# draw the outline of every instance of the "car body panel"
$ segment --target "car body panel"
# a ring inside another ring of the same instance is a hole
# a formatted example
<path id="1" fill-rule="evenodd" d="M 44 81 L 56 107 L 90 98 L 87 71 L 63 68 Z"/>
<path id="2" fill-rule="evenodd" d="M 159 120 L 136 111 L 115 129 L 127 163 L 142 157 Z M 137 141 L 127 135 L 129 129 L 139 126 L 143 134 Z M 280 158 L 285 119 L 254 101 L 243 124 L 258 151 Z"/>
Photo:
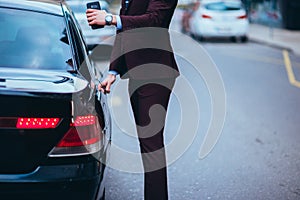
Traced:
<path id="1" fill-rule="evenodd" d="M 25 69 L 21 69 L 3 68 L 1 66 L 0 71 L 1 77 L 0 86 L 0 90 L 18 91 L 35 92 L 37 91 L 47 93 L 75 93 L 80 91 L 87 87 L 89 83 L 81 77 L 71 74 L 65 71 L 57 71 Z"/>

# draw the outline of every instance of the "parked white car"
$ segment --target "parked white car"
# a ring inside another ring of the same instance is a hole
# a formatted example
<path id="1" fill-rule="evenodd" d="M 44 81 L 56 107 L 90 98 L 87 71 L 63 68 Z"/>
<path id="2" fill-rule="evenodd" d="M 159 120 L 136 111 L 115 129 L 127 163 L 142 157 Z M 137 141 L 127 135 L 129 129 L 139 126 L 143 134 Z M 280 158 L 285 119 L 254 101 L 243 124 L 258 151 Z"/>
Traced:
<path id="1" fill-rule="evenodd" d="M 246 12 L 241 1 L 233 0 L 202 0 L 197 10 L 193 12 L 189 20 L 189 24 L 190 30 L 191 35 L 198 39 L 202 40 L 206 37 L 229 37 L 233 40 L 240 38 L 242 42 L 246 42 L 249 23 Z"/>

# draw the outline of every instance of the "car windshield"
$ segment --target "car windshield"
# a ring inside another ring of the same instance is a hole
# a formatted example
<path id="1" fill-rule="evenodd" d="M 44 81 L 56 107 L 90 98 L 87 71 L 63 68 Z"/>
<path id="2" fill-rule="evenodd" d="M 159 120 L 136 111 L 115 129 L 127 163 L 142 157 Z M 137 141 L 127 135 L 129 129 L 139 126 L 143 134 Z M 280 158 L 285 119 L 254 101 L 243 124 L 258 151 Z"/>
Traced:
<path id="1" fill-rule="evenodd" d="M 242 3 L 236 2 L 217 2 L 213 3 L 209 3 L 205 5 L 205 8 L 209 10 L 218 11 L 229 11 L 238 10 L 242 9 L 241 4 Z"/>
<path id="2" fill-rule="evenodd" d="M 47 69 L 57 69 L 64 70 L 70 68 L 67 61 L 71 58 L 71 51 L 66 34 L 64 18 L 59 16 L 30 11 L 4 8 L 0 8 L 0 67 L 28 68 Z"/>

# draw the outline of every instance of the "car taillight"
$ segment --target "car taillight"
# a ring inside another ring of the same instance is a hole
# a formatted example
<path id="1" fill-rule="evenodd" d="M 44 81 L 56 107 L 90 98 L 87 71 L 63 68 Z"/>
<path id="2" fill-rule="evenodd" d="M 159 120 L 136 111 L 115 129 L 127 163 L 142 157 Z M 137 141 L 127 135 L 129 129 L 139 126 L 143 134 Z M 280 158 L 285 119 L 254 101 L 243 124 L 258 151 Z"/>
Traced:
<path id="1" fill-rule="evenodd" d="M 49 154 L 50 157 L 55 157 L 72 156 L 83 155 L 95 153 L 101 149 L 101 144 L 100 144 L 102 137 L 102 129 L 100 126 L 97 116 L 93 115 L 87 115 L 85 116 L 77 116 L 74 121 L 70 124 L 70 128 L 61 140 L 56 146 Z"/>
<path id="2" fill-rule="evenodd" d="M 52 128 L 50 129 L 56 128 L 60 120 L 59 118 L 18 118 L 16 126 L 16 128 L 21 129 L 43 129 Z"/>
<path id="3" fill-rule="evenodd" d="M 27 129 L 52 129 L 56 128 L 59 124 L 61 120 L 60 118 L 44 118 L 30 117 L 32 118 L 24 117 L 0 117 L 0 128 L 8 128 Z"/>
<path id="4" fill-rule="evenodd" d="M 56 147 L 69 147 L 80 146 L 89 145 L 93 144 L 97 142 L 101 139 L 99 134 L 100 130 L 100 126 L 97 126 L 96 120 L 96 116 L 91 115 L 87 116 L 78 116 L 73 123 L 70 124 L 70 129 Z"/>
<path id="5" fill-rule="evenodd" d="M 208 15 L 204 14 L 202 14 L 201 17 L 205 19 L 212 19 L 212 17 Z"/>
<path id="6" fill-rule="evenodd" d="M 246 19 L 247 17 L 247 15 L 242 15 L 237 17 L 239 19 Z"/>

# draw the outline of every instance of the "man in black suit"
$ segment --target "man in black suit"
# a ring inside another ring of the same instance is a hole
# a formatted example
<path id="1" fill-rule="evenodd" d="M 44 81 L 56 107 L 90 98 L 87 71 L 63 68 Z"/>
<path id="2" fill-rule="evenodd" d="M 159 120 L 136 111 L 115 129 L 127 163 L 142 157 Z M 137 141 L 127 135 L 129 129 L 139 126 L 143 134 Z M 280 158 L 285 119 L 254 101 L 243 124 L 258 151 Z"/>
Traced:
<path id="1" fill-rule="evenodd" d="M 168 199 L 167 177 L 167 166 L 165 154 L 163 133 L 167 108 L 171 92 L 176 78 L 179 74 L 177 65 L 171 47 L 168 29 L 177 4 L 177 0 L 122 0 L 120 15 L 112 15 L 103 11 L 88 9 L 86 13 L 89 25 L 113 25 L 117 26 L 117 33 L 111 59 L 108 76 L 100 83 L 99 90 L 110 93 L 111 86 L 114 82 L 118 74 L 123 78 L 129 78 L 129 87 L 130 100 L 134 116 L 138 134 L 144 169 L 144 192 L 145 200 L 164 200 Z M 153 124 L 152 122 L 154 118 L 158 118 L 161 123 Z M 135 48 L 131 46 L 137 46 L 140 48 Z"/>

